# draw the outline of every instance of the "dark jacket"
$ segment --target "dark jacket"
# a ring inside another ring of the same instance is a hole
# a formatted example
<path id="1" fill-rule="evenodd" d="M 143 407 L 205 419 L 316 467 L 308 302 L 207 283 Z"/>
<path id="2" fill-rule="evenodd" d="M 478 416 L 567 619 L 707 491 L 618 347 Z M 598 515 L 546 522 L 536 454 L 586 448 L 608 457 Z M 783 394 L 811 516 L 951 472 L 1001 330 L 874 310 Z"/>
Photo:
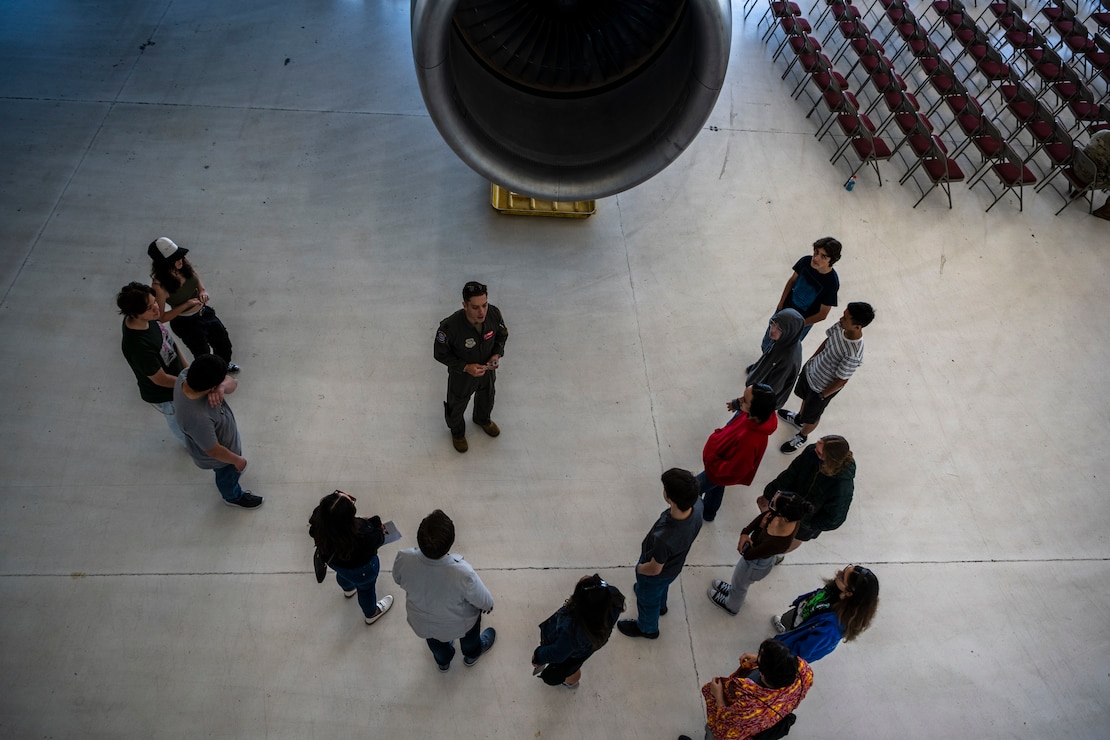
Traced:
<path id="1" fill-rule="evenodd" d="M 368 519 L 356 518 L 356 525 L 355 540 L 353 550 L 347 558 L 342 558 L 333 553 L 320 551 L 320 555 L 326 563 L 334 568 L 360 568 L 369 563 L 378 554 L 378 550 L 384 543 L 385 536 L 382 527 L 382 522 L 377 514 Z M 310 525 L 310 537 L 313 533 L 313 529 Z"/>
<path id="2" fill-rule="evenodd" d="M 532 661 L 535 665 L 566 662 L 572 660 L 583 660 L 591 656 L 595 650 L 585 630 L 572 612 L 568 612 L 568 606 L 563 606 L 540 624 L 541 645 L 534 650 Z M 615 625 L 623 608 L 624 596 L 615 586 L 606 586 L 614 595 L 614 606 L 610 614 L 611 624 Z"/>
<path id="3" fill-rule="evenodd" d="M 764 496 L 769 500 L 777 490 L 797 493 L 815 506 L 815 512 L 801 522 L 804 527 L 821 531 L 833 530 L 842 525 L 845 520 L 853 498 L 856 467 L 854 460 L 835 476 L 830 477 L 820 472 L 821 462 L 815 451 L 816 444 L 809 444 L 792 463 L 765 487 Z"/>
<path id="4" fill-rule="evenodd" d="M 460 309 L 450 316 L 442 320 L 436 334 L 434 345 L 434 359 L 447 366 L 451 372 L 463 373 L 466 364 L 485 364 L 492 355 L 504 356 L 508 330 L 497 307 L 489 304 L 486 316 L 480 331 L 471 326 L 466 318 L 465 309 Z"/>

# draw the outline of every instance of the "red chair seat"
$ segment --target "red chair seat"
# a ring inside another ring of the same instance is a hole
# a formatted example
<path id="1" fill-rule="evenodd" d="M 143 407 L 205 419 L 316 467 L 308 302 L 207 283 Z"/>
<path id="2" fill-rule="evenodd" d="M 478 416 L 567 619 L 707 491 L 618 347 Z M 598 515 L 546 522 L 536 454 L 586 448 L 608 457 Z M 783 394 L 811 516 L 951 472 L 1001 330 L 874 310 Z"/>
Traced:
<path id="1" fill-rule="evenodd" d="M 1024 49 L 1036 46 L 1037 42 L 1036 36 L 1030 31 L 1024 30 L 1013 30 L 1006 33 L 1005 37 L 1009 44 L 1016 49 Z"/>
<path id="2" fill-rule="evenodd" d="M 932 181 L 935 182 L 946 179 L 950 181 L 960 181 L 964 179 L 964 173 L 958 165 L 955 160 L 947 157 L 939 158 L 926 158 L 922 161 L 922 165 Z"/>
<path id="3" fill-rule="evenodd" d="M 1028 128 L 1033 137 L 1038 141 L 1044 141 L 1052 137 L 1055 129 L 1053 120 L 1036 119 L 1028 124 Z"/>
<path id="4" fill-rule="evenodd" d="M 975 113 L 966 113 L 956 117 L 957 124 L 964 133 L 970 136 L 981 128 L 982 114 L 978 111 Z"/>
<path id="5" fill-rule="evenodd" d="M 906 139 L 914 153 L 920 158 L 926 154 L 932 149 L 933 137 L 928 135 L 918 134 L 910 134 Z"/>
<path id="6" fill-rule="evenodd" d="M 804 18 L 793 16 L 786 16 L 780 20 L 780 25 L 787 35 L 797 35 L 801 33 L 810 34 L 812 30 L 809 22 Z"/>
<path id="7" fill-rule="evenodd" d="M 1016 165 L 1009 162 L 1003 162 L 992 166 L 992 170 L 997 174 L 1002 182 L 1011 187 L 1028 185 L 1036 183 L 1037 179 L 1032 172 L 1027 166 L 1023 165 L 1019 169 Z"/>
<path id="8" fill-rule="evenodd" d="M 869 132 L 874 133 L 876 128 L 868 116 L 864 114 L 859 115 L 846 114 L 838 116 L 838 123 L 843 132 L 849 136 L 854 136 L 858 134 L 860 121 Z"/>
<path id="9" fill-rule="evenodd" d="M 1064 39 L 1066 45 L 1076 54 L 1081 54 L 1089 51 L 1093 51 L 1097 48 L 1092 40 L 1085 36 L 1076 35 L 1074 36 L 1069 36 Z"/>
<path id="10" fill-rule="evenodd" d="M 1002 79 L 1008 77 L 1010 70 L 1008 66 L 1002 63 L 991 60 L 987 60 L 977 64 L 977 67 L 987 79 L 992 80 Z"/>
<path id="11" fill-rule="evenodd" d="M 1072 155 L 1073 147 L 1072 143 L 1060 142 L 1050 142 L 1044 146 L 1044 150 L 1054 164 L 1059 165 L 1068 161 Z"/>
<path id="12" fill-rule="evenodd" d="M 1008 106 L 1018 120 L 1018 121 L 1023 122 L 1030 120 L 1033 116 L 1035 112 L 1035 104 L 1029 101 L 1021 100 L 1016 100 L 1008 103 Z"/>
<path id="13" fill-rule="evenodd" d="M 1086 100 L 1078 99 L 1073 99 L 1068 102 L 1068 108 L 1077 119 L 1097 121 L 1101 118 L 1101 108 L 1097 103 Z"/>
<path id="14" fill-rule="evenodd" d="M 873 158 L 880 159 L 888 159 L 892 154 L 890 147 L 884 139 L 877 137 L 869 139 L 864 137 L 852 138 L 852 146 L 861 159 Z"/>
<path id="15" fill-rule="evenodd" d="M 1004 142 L 1000 139 L 990 136 L 978 136 L 971 139 L 972 143 L 981 153 L 986 160 L 997 156 L 1004 149 Z"/>
<path id="16" fill-rule="evenodd" d="M 929 78 L 930 83 L 935 91 L 939 94 L 943 96 L 948 92 L 956 87 L 956 80 L 953 76 L 947 75 L 937 75 Z"/>

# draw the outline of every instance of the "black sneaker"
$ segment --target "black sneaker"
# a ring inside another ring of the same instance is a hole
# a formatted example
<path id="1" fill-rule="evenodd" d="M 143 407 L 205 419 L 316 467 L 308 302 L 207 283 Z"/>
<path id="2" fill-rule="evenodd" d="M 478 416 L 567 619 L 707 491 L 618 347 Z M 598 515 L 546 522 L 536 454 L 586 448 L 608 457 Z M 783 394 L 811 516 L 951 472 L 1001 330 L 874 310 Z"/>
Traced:
<path id="1" fill-rule="evenodd" d="M 795 434 L 791 439 L 786 442 L 780 447 L 780 451 L 784 454 L 792 454 L 806 445 L 807 437 L 800 434 Z"/>
<path id="2" fill-rule="evenodd" d="M 223 500 L 226 505 L 245 509 L 258 509 L 263 503 L 265 498 L 254 495 L 251 491 L 245 490 L 240 498 L 234 501 Z"/>
<path id="3" fill-rule="evenodd" d="M 645 633 L 640 629 L 636 620 L 632 619 L 624 619 L 617 622 L 618 630 L 623 634 L 630 637 L 643 637 L 649 639 L 657 639 L 660 634 L 658 631 L 651 633 Z"/>
<path id="4" fill-rule="evenodd" d="M 727 606 L 728 596 L 727 594 L 711 586 L 706 593 L 711 602 L 720 607 L 731 615 L 735 616 L 737 612 L 733 611 Z"/>
<path id="5" fill-rule="evenodd" d="M 801 426 L 796 419 L 797 413 L 786 409 L 779 409 L 777 413 L 779 417 L 796 428 L 800 430 Z"/>
<path id="6" fill-rule="evenodd" d="M 228 363 L 227 373 L 237 373 L 241 371 L 241 367 L 234 363 Z"/>

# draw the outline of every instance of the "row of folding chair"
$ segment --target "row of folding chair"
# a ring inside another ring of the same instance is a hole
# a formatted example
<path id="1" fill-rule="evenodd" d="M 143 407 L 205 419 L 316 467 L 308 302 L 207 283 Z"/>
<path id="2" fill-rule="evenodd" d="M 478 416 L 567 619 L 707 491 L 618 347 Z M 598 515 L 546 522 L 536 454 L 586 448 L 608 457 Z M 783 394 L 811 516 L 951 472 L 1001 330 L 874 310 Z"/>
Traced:
<path id="1" fill-rule="evenodd" d="M 1066 92 L 1068 97 L 1081 104 L 1080 108 L 1091 109 L 1076 117 L 1076 127 L 1083 126 L 1109 112 L 1099 108 L 1107 102 L 1110 92 L 1110 41 L 1099 35 L 1090 37 L 1078 32 L 1079 25 L 1060 20 L 1055 23 L 1062 29 L 1060 39 L 1055 45 L 1050 43 L 1048 37 L 1023 18 L 1021 8 L 1011 1 L 990 3 L 979 16 L 980 21 L 990 15 L 994 17 L 980 33 L 986 35 L 996 29 L 1003 31 L 998 43 L 1010 46 L 1010 54 L 1002 59 L 1003 63 L 1014 64 L 1021 60 L 1019 54 L 1025 57 L 1023 78 L 1035 73 L 1045 81 L 1066 79 L 1068 87 L 1052 90 L 1057 93 Z M 953 16 L 964 19 L 965 28 L 967 15 L 958 2 L 947 3 L 946 17 Z M 1061 53 L 1062 45 L 1068 47 L 1067 60 Z"/>
<path id="2" fill-rule="evenodd" d="M 1058 120 L 1047 114 L 1044 105 L 1035 103 L 1032 116 L 1026 110 L 1027 92 L 1000 57 L 970 47 L 990 40 L 972 24 L 960 21 L 953 25 L 970 32 L 957 61 L 967 54 L 981 74 L 984 60 L 998 64 L 1005 75 L 992 75 L 1009 84 L 1009 104 L 1020 112 L 1005 135 L 985 113 L 973 95 L 900 0 L 882 0 L 864 15 L 847 0 L 827 0 L 818 21 L 810 24 L 793 2 L 770 2 L 760 22 L 769 23 L 763 37 L 766 42 L 779 29 L 785 35 L 772 57 L 792 52 L 783 79 L 800 63 L 803 75 L 791 94 L 797 99 L 812 81 L 818 92 L 806 117 L 823 104 L 828 114 L 815 134 L 819 139 L 836 130 L 844 137 L 830 160 L 834 163 L 851 151 L 859 161 L 852 173 L 869 164 L 882 184 L 882 174 L 877 163 L 910 153 L 901 183 L 925 173 L 929 187 L 918 186 L 922 194 L 915 207 L 935 188 L 943 188 L 951 208 L 951 183 L 966 180 L 971 188 L 992 171 L 1002 187 L 987 210 L 1012 191 L 1023 209 L 1023 189 L 1039 181 L 1027 164 L 1042 151 L 1050 161 L 1038 190 L 1070 166 L 1076 146 Z M 938 95 L 925 114 L 901 75 L 896 71 L 881 42 L 872 37 L 866 23 L 878 6 L 894 26 L 883 41 L 899 32 L 902 38 L 900 50 L 925 59 L 925 78 L 916 92 L 928 86 Z M 944 104 L 953 114 L 938 132 L 928 117 Z M 951 155 L 942 136 L 955 124 L 965 135 L 956 141 Z M 870 117 L 872 111 L 884 101 L 891 114 L 877 127 Z M 838 71 L 834 65 L 852 50 L 857 59 L 845 74 Z M 832 60 L 823 49 L 838 33 L 844 39 Z M 893 148 L 883 134 L 892 123 L 903 132 Z M 850 91 L 850 80 L 857 69 L 866 74 L 857 93 Z M 868 84 L 876 95 L 862 113 L 860 101 Z M 956 158 L 967 155 L 973 174 L 967 179 Z M 1014 137 L 1029 128 L 1030 144 L 1017 146 Z M 809 34 L 828 22 L 823 42 Z"/>
<path id="3" fill-rule="evenodd" d="M 949 27 L 951 37 L 934 50 L 926 39 L 916 52 L 927 75 L 918 91 L 929 85 L 938 97 L 926 113 L 931 115 L 944 103 L 954 116 L 940 133 L 956 122 L 967 137 L 954 153 L 955 157 L 973 144 L 981 156 L 980 168 L 968 181 L 971 188 L 989 171 L 996 175 L 1003 188 L 988 210 L 1007 192 L 1016 192 L 1019 200 L 1019 208 L 1023 208 L 1023 188 L 1038 181 L 1029 165 L 1041 151 L 1047 156 L 1049 177 L 1065 168 L 1074 155 L 1075 143 L 1054 116 L 1066 103 L 1081 104 L 1073 91 L 1064 96 L 1060 109 L 1048 113 L 1014 75 L 1010 66 L 959 0 L 940 0 L 929 5 L 938 15 L 931 28 Z M 1004 133 L 996 123 L 987 121 L 980 103 L 962 81 L 970 78 L 958 75 L 953 64 L 944 59 L 940 52 L 951 39 L 964 48 L 953 60 L 957 65 L 966 55 L 974 61 L 974 72 L 989 83 L 1010 83 L 987 89 L 988 96 L 998 92 L 1005 102 L 1005 110 L 1012 114 L 1013 125 Z M 997 3 L 989 10 L 998 16 L 1000 25 L 1013 29 L 1020 12 L 1010 3 Z M 923 35 L 919 29 L 908 30 L 913 21 L 907 12 L 891 18 L 905 37 L 929 39 L 928 27 Z M 1019 153 L 1017 135 L 1029 131 L 1031 141 L 1024 154 Z M 1074 86 L 1076 81 L 1073 77 L 1066 82 Z"/>
<path id="4" fill-rule="evenodd" d="M 830 19 L 832 24 L 822 42 L 814 38 L 799 38 L 797 29 L 804 27 L 800 22 L 777 24 L 784 31 L 784 40 L 776 50 L 775 57 L 788 49 L 796 53 L 783 76 L 798 62 L 806 75 L 794 88 L 793 95 L 799 97 L 811 81 L 816 85 L 818 94 L 807 113 L 807 118 L 823 105 L 828 114 L 815 134 L 820 140 L 831 132 L 838 132 L 844 139 L 836 146 L 831 160 L 834 164 L 851 151 L 858 162 L 849 177 L 865 166 L 872 167 L 881 186 L 883 175 L 878 163 L 888 160 L 904 146 L 915 154 L 907 164 L 907 174 L 899 181 L 903 183 L 920 168 L 930 174 L 930 187 L 921 189 L 922 194 L 915 206 L 938 185 L 945 190 L 951 208 L 951 183 L 962 181 L 964 177 L 960 168 L 947 154 L 947 147 L 938 139 L 927 137 L 923 143 L 907 125 L 897 146 L 893 148 L 871 118 L 871 111 L 885 100 L 891 109 L 901 105 L 907 85 L 870 31 L 857 9 L 846 0 L 831 0 L 820 18 Z M 820 49 L 837 34 L 843 37 L 843 44 L 832 60 Z M 835 63 L 851 51 L 856 51 L 856 59 L 846 73 L 836 70 Z M 861 111 L 860 98 L 868 87 L 873 88 L 875 96 L 866 110 Z M 857 93 L 851 91 L 849 81 L 858 70 L 864 75 Z"/>

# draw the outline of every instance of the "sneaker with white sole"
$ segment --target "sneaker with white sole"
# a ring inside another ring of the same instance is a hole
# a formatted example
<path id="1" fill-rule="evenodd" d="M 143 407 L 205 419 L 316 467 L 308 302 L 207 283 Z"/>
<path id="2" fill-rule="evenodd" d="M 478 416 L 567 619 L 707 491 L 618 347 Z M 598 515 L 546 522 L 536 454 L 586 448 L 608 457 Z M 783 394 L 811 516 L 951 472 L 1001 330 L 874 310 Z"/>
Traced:
<path id="1" fill-rule="evenodd" d="M 254 495 L 251 491 L 245 490 L 238 500 L 233 501 L 223 500 L 224 504 L 232 507 L 236 507 L 251 510 L 256 509 L 263 504 L 265 498 Z"/>
<path id="2" fill-rule="evenodd" d="M 780 418 L 798 429 L 801 429 L 801 424 L 796 420 L 797 415 L 796 412 L 790 411 L 786 409 L 780 409 L 776 412 Z"/>
<path id="3" fill-rule="evenodd" d="M 471 658 L 464 656 L 463 661 L 465 667 L 471 667 L 476 664 L 483 654 L 489 651 L 493 645 L 496 639 L 496 630 L 493 628 L 487 628 L 480 634 L 481 652 L 477 657 Z"/>
<path id="4" fill-rule="evenodd" d="M 387 595 L 376 602 L 377 610 L 373 616 L 365 616 L 365 622 L 367 625 L 371 625 L 380 619 L 392 606 L 394 599 L 393 595 Z"/>
<path id="5" fill-rule="evenodd" d="M 718 579 L 713 581 L 713 588 L 717 591 L 723 593 L 726 597 L 730 594 L 731 590 L 731 584 L 722 580 Z"/>
<path id="6" fill-rule="evenodd" d="M 713 588 L 707 590 L 707 595 L 711 602 L 720 607 L 731 615 L 735 616 L 737 613 L 728 608 L 727 604 L 728 596 L 721 592 Z"/>
<path id="7" fill-rule="evenodd" d="M 771 623 L 774 629 L 777 634 L 782 634 L 787 631 L 781 620 L 780 615 L 776 614 L 771 616 Z"/>
<path id="8" fill-rule="evenodd" d="M 786 442 L 780 447 L 780 451 L 784 454 L 792 454 L 806 445 L 807 441 L 807 437 L 799 433 L 794 435 L 791 439 Z"/>
<path id="9" fill-rule="evenodd" d="M 344 590 L 343 593 L 345 598 L 351 598 L 355 596 L 357 592 L 357 589 L 353 589 L 349 590 Z"/>

